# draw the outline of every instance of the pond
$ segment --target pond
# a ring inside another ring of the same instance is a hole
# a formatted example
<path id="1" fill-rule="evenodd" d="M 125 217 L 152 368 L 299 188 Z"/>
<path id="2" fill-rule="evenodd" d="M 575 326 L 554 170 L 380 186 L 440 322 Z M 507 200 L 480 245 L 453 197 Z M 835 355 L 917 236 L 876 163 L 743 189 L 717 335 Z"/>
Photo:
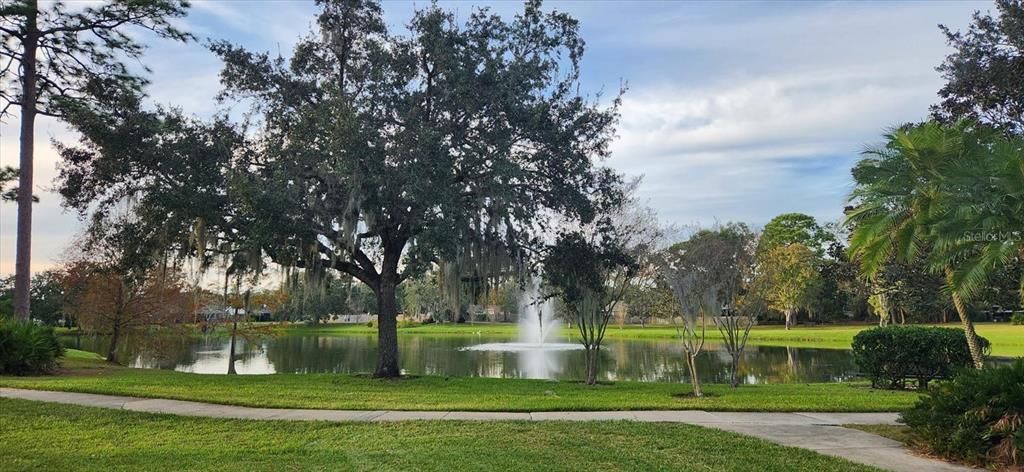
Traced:
<path id="1" fill-rule="evenodd" d="M 510 340 L 508 338 L 488 336 L 448 336 L 401 334 L 399 338 L 400 364 L 404 374 L 483 377 L 583 379 L 583 352 L 579 350 L 564 350 L 545 353 L 545 368 L 538 372 L 533 366 L 537 360 L 528 357 L 536 353 L 522 352 L 465 350 L 470 346 Z M 370 373 L 376 367 L 376 337 L 372 335 L 335 335 L 287 334 L 282 336 L 247 344 L 240 339 L 236 348 L 236 370 L 241 374 L 298 373 Z M 840 382 L 854 378 L 856 368 L 849 350 L 780 347 L 748 346 L 740 371 L 742 382 L 751 384 L 766 383 Z M 167 369 L 199 373 L 227 373 L 229 339 L 211 335 L 202 337 L 171 337 L 127 340 L 121 354 L 134 367 Z M 678 342 L 667 340 L 605 340 L 600 378 L 608 380 L 676 382 L 687 381 L 688 375 L 682 350 Z M 709 343 L 699 357 L 699 371 L 703 382 L 723 383 L 728 381 L 729 356 L 723 347 Z M 105 337 L 64 337 L 65 346 L 105 353 Z"/>

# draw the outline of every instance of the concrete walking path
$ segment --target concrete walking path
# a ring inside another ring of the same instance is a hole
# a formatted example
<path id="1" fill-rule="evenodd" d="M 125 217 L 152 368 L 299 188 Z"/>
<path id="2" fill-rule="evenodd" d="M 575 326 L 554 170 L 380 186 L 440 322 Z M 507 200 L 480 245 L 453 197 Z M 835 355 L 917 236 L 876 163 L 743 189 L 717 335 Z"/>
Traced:
<path id="1" fill-rule="evenodd" d="M 759 438 L 783 445 L 802 448 L 893 471 L 967 471 L 972 469 L 914 455 L 896 441 L 861 431 L 841 427 L 842 424 L 896 424 L 897 413 L 812 413 L 713 412 L 694 410 L 513 412 L 342 410 L 256 408 L 187 401 L 78 393 L 0 388 L 0 397 L 144 412 L 204 417 L 258 420 L 350 421 L 462 420 L 581 421 L 618 420 L 683 423 L 726 430 Z"/>

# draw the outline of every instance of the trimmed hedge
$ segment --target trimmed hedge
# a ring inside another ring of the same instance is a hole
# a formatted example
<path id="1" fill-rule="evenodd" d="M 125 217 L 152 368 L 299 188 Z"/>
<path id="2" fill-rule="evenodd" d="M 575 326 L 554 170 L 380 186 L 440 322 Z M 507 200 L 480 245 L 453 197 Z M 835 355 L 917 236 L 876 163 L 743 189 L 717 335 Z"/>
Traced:
<path id="1" fill-rule="evenodd" d="M 917 380 L 918 389 L 924 389 L 931 380 L 951 378 L 959 368 L 972 367 L 972 360 L 964 332 L 960 329 L 916 326 L 885 326 L 862 331 L 855 336 L 852 345 L 854 357 L 862 375 L 871 380 L 873 388 L 905 389 L 907 379 Z M 988 353 L 989 343 L 986 339 L 979 337 L 983 351 Z"/>
<path id="2" fill-rule="evenodd" d="M 28 322 L 0 319 L 0 375 L 21 375 L 46 373 L 56 369 L 59 358 L 64 355 L 64 351 L 52 327 L 40 326 Z"/>
<path id="3" fill-rule="evenodd" d="M 1011 365 L 980 370 L 964 370 L 951 381 L 942 383 L 930 389 L 928 395 L 922 397 L 916 405 L 902 415 L 902 421 L 911 427 L 915 444 L 933 453 L 950 459 L 1010 469 L 1024 465 L 1024 359 L 1019 359 Z"/>

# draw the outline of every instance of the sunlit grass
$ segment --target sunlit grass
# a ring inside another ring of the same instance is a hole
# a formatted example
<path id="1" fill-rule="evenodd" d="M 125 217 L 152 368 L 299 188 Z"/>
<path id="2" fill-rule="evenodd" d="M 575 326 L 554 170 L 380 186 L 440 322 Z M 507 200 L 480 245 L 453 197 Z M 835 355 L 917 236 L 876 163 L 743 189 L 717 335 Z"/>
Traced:
<path id="1" fill-rule="evenodd" d="M 5 471 L 68 470 L 129 471 L 156 470 L 267 471 L 290 470 L 541 470 L 651 470 L 868 471 L 876 469 L 801 449 L 780 446 L 751 437 L 689 425 L 624 422 L 459 422 L 449 421 L 385 423 L 341 423 L 232 420 L 169 416 L 16 400 L 0 399 L 0 454 Z"/>

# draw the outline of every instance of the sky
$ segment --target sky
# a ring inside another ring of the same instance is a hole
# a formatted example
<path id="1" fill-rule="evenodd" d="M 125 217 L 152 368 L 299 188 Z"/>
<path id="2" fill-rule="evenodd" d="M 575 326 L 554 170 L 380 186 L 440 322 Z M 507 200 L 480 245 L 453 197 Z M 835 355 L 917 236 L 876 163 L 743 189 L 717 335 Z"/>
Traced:
<path id="1" fill-rule="evenodd" d="M 779 213 L 805 212 L 824 222 L 838 220 L 852 185 L 849 170 L 863 148 L 878 141 L 889 126 L 925 119 L 943 81 L 934 69 L 950 51 L 937 25 L 965 29 L 974 10 L 992 10 L 992 3 L 959 1 L 878 2 L 763 2 L 549 1 L 544 8 L 565 11 L 579 19 L 587 48 L 583 58 L 582 91 L 612 93 L 626 83 L 621 122 L 607 164 L 630 176 L 643 175 L 639 196 L 658 212 L 662 224 L 693 225 L 740 220 L 758 228 Z M 213 100 L 219 89 L 219 60 L 203 46 L 207 39 L 231 41 L 255 51 L 289 54 L 298 37 L 310 31 L 316 10 L 312 1 L 197 0 L 179 25 L 201 39 L 200 43 L 180 44 L 138 35 L 149 47 L 142 61 L 151 68 L 149 93 L 153 103 L 176 106 L 206 118 L 224 107 Z M 59 196 L 52 192 L 58 159 L 50 141 L 74 142 L 75 136 L 53 119 L 39 118 L 36 129 L 36 192 L 41 200 L 33 210 L 33 271 L 55 266 L 83 225 L 76 214 L 62 210 Z M 14 273 L 16 205 L 3 202 L 0 206 L 0 275 Z M 386 21 L 393 32 L 402 32 L 415 9 L 429 2 L 384 1 Z M 0 123 L 0 165 L 18 165 L 17 119 Z M 463 16 L 483 5 L 505 16 L 521 10 L 521 2 L 442 1 L 438 4 Z"/>

